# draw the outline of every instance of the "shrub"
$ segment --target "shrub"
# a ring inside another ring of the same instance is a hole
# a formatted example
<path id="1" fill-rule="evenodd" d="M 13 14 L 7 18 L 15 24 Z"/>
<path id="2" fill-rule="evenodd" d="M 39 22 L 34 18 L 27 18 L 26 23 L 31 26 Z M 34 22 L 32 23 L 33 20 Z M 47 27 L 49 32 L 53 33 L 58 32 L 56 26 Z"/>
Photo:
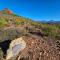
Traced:
<path id="1" fill-rule="evenodd" d="M 7 25 L 7 23 L 4 18 L 0 18 L 0 27 L 3 27 Z"/>
<path id="2" fill-rule="evenodd" d="M 59 28 L 54 25 L 45 25 L 43 30 L 44 34 L 45 32 L 48 36 L 55 37 L 58 33 Z"/>
<path id="3" fill-rule="evenodd" d="M 0 60 L 3 60 L 3 52 L 1 48 L 0 49 Z"/>

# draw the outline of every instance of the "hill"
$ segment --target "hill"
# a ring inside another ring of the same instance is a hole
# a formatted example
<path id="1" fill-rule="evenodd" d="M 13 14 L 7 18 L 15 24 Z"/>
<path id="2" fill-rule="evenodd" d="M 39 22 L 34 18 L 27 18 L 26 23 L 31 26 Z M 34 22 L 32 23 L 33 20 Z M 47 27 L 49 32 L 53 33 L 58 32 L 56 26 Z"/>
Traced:
<path id="1" fill-rule="evenodd" d="M 10 10 L 7 8 L 3 9 L 5 10 L 0 11 L 0 48 L 1 52 L 0 57 L 1 55 L 0 59 L 2 56 L 2 59 L 5 58 L 5 60 L 8 53 L 7 51 L 9 48 L 13 48 L 11 47 L 10 46 L 10 45 L 13 41 L 14 40 L 18 38 L 22 37 L 24 41 L 25 41 L 27 45 L 26 44 L 26 48 L 21 51 L 21 55 L 19 51 L 19 54 L 17 56 L 13 56 L 17 58 L 13 60 L 19 60 L 19 59 L 22 60 L 60 60 L 60 25 L 58 24 L 53 24 L 43 23 L 35 21 L 34 21 L 31 19 L 20 16 L 19 16 L 15 14 Z M 41 53 L 41 57 L 40 55 Z M 12 60 L 14 59 L 10 59 Z"/>

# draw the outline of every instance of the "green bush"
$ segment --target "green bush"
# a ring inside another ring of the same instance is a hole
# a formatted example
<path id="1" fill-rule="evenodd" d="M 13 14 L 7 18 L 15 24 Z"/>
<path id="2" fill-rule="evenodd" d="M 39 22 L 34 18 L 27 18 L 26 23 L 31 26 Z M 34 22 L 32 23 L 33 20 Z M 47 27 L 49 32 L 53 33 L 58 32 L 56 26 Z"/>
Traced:
<path id="1" fill-rule="evenodd" d="M 43 32 L 47 34 L 49 36 L 55 37 L 58 33 L 59 28 L 54 25 L 45 25 L 44 30 L 43 28 Z"/>
<path id="2" fill-rule="evenodd" d="M 4 18 L 0 18 L 0 27 L 2 27 L 6 26 L 7 23 Z"/>
<path id="3" fill-rule="evenodd" d="M 0 47 L 0 60 L 3 60 L 3 52 Z"/>

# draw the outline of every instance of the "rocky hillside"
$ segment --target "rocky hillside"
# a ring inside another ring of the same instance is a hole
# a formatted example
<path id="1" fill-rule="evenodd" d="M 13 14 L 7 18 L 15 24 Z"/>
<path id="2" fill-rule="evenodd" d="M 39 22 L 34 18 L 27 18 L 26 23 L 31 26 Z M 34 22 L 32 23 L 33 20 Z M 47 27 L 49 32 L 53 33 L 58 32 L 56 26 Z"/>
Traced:
<path id="1" fill-rule="evenodd" d="M 0 56 L 0 60 L 60 60 L 60 25 L 54 24 L 41 23 L 41 22 L 34 21 L 31 19 L 20 16 L 19 16 L 15 14 L 10 10 L 7 8 L 3 9 L 5 10 L 0 11 L 0 53 L 1 51 Z"/>

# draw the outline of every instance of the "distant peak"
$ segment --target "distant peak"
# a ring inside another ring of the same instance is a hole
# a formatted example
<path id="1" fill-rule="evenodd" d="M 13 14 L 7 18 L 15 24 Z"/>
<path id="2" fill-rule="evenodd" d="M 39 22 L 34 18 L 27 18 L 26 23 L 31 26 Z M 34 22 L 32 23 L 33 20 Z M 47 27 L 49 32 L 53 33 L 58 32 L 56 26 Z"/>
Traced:
<path id="1" fill-rule="evenodd" d="M 13 12 L 7 8 L 4 8 L 3 11 L 8 14 L 13 14 Z"/>
<path id="2" fill-rule="evenodd" d="M 8 8 L 4 8 L 3 10 L 10 10 Z"/>
<path id="3" fill-rule="evenodd" d="M 5 11 L 12 11 L 10 9 L 6 8 L 2 9 Z"/>
<path id="4" fill-rule="evenodd" d="M 13 14 L 13 12 L 9 9 L 8 8 L 4 8 L 1 12 L 0 10 L 0 14 Z"/>

